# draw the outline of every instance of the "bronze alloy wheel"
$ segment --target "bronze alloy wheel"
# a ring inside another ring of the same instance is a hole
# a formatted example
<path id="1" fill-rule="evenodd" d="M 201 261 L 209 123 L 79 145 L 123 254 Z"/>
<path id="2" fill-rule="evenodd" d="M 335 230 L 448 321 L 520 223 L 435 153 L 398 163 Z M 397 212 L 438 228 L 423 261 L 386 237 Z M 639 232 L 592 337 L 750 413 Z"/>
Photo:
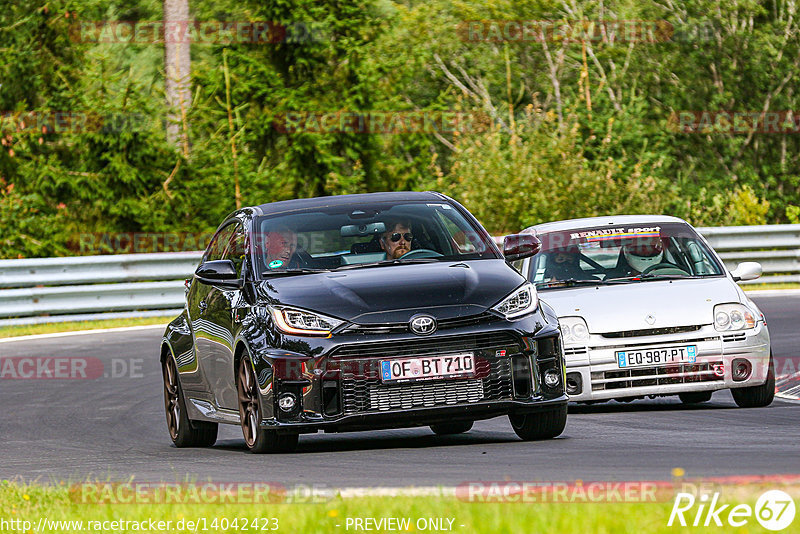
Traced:
<path id="1" fill-rule="evenodd" d="M 247 447 L 252 449 L 258 436 L 260 417 L 257 388 L 253 369 L 249 357 L 243 357 L 240 362 L 238 373 L 237 386 L 239 402 L 239 410 L 242 430 Z"/>
<path id="2" fill-rule="evenodd" d="M 179 390 L 177 372 L 173 358 L 166 358 L 166 362 L 163 366 L 164 392 L 165 409 L 168 429 L 171 437 L 173 441 L 177 440 L 179 435 L 181 415 L 181 410 L 179 398 Z"/>
<path id="3" fill-rule="evenodd" d="M 254 453 L 268 453 L 289 452 L 294 450 L 298 442 L 298 433 L 278 433 L 273 430 L 264 429 L 259 426 L 262 416 L 260 411 L 258 386 L 252 364 L 249 356 L 245 354 L 239 363 L 237 375 L 237 385 L 241 426 L 247 448 Z"/>
<path id="4" fill-rule="evenodd" d="M 175 360 L 170 356 L 166 356 L 163 361 L 162 370 L 164 386 L 164 396 L 166 420 L 171 439 L 176 447 L 206 447 L 215 444 L 218 432 L 218 424 L 214 422 L 189 419 L 181 388 L 179 376 Z"/>

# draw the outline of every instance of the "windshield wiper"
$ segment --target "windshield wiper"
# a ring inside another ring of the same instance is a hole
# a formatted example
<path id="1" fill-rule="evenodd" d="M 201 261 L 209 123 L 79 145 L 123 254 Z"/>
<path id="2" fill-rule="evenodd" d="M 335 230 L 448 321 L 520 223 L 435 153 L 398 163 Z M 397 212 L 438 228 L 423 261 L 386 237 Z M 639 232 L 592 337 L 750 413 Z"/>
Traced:
<path id="1" fill-rule="evenodd" d="M 399 259 L 384 260 L 373 262 L 349 264 L 333 269 L 336 271 L 350 270 L 352 269 L 372 267 L 409 264 L 422 263 L 430 263 L 440 261 L 435 258 L 413 258 L 407 259 L 397 258 Z"/>
<path id="2" fill-rule="evenodd" d="M 261 274 L 265 277 L 267 276 L 278 275 L 280 276 L 295 275 L 316 273 L 331 272 L 330 269 L 322 269 L 300 268 L 289 268 L 287 269 L 271 271 L 266 271 Z"/>
<path id="3" fill-rule="evenodd" d="M 633 275 L 604 280 L 602 283 L 607 284 L 622 283 L 638 281 L 653 280 L 666 280 L 677 279 L 698 278 L 698 276 L 677 274 L 660 274 L 649 273 L 645 274 Z"/>
<path id="4" fill-rule="evenodd" d="M 598 285 L 604 283 L 599 280 L 577 279 L 567 279 L 565 280 L 554 280 L 547 282 L 536 283 L 537 289 L 558 288 L 563 287 L 573 287 L 579 285 Z"/>

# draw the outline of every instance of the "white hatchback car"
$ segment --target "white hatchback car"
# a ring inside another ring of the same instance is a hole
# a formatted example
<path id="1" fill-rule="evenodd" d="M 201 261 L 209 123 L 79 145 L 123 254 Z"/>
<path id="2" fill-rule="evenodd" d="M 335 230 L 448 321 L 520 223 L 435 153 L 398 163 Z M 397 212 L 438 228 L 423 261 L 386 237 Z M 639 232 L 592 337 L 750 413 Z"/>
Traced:
<path id="1" fill-rule="evenodd" d="M 708 402 L 714 390 L 731 389 L 735 402 L 741 407 L 768 406 L 774 398 L 775 381 L 768 329 L 764 316 L 735 281 L 759 278 L 762 266 L 752 262 L 743 263 L 729 273 L 718 256 L 697 231 L 680 218 L 661 216 L 618 216 L 570 220 L 543 224 L 528 228 L 522 233 L 534 233 L 543 243 L 539 254 L 515 264 L 537 287 L 541 299 L 554 308 L 558 316 L 565 346 L 567 391 L 572 401 L 589 402 L 610 400 L 629 401 L 637 398 L 678 395 L 684 403 Z"/>

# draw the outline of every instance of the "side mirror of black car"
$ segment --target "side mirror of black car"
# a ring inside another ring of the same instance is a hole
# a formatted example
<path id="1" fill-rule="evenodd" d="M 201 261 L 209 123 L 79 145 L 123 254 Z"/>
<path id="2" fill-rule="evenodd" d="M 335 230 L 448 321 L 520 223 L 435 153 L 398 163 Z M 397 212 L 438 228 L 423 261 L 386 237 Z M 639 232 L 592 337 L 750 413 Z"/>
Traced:
<path id="1" fill-rule="evenodd" d="M 238 276 L 234 263 L 230 260 L 213 260 L 201 264 L 197 269 L 195 273 L 199 281 L 208 284 L 226 287 L 235 287 L 237 288 L 241 286 L 241 281 Z"/>
<path id="2" fill-rule="evenodd" d="M 536 255 L 541 250 L 541 242 L 538 237 L 531 234 L 514 234 L 505 236 L 504 240 L 503 253 L 507 262 L 512 262 Z"/>

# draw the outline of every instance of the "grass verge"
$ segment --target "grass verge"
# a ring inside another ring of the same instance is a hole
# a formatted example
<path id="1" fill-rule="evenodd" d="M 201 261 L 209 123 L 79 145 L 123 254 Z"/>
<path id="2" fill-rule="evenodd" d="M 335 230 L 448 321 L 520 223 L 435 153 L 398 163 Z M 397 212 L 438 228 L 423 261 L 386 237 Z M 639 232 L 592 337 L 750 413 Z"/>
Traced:
<path id="1" fill-rule="evenodd" d="M 18 520 L 16 531 L 61 532 L 90 531 L 206 532 L 279 531 L 295 533 L 341 533 L 368 530 L 354 528 L 356 518 L 379 521 L 383 518 L 406 520 L 405 527 L 390 529 L 371 526 L 374 531 L 424 532 L 434 530 L 428 520 L 442 520 L 440 529 L 457 533 L 612 533 L 739 532 L 767 532 L 753 515 L 747 519 L 746 528 L 734 528 L 726 523 L 728 513 L 735 505 L 746 504 L 753 509 L 761 493 L 776 487 L 733 486 L 710 491 L 721 491 L 718 504 L 730 504 L 720 516 L 723 527 L 692 527 L 700 502 L 685 513 L 688 527 L 667 526 L 674 503 L 674 492 L 661 496 L 656 502 L 474 503 L 451 497 L 432 496 L 356 497 L 344 499 L 333 495 L 323 502 L 302 501 L 292 504 L 219 504 L 85 504 L 65 485 L 24 485 L 3 481 L 0 485 L 0 520 Z M 797 500 L 800 486 L 782 488 Z M 0 530 L 12 530 L 10 523 L 0 524 Z M 164 528 L 154 527 L 152 522 L 164 521 Z M 79 524 L 52 523 L 64 521 L 83 522 Z M 797 521 L 786 532 L 794 531 Z M 700 526 L 706 517 L 703 510 Z M 47 522 L 39 529 L 42 518 Z"/>
<path id="2" fill-rule="evenodd" d="M 137 326 L 167 324 L 171 319 L 168 317 L 142 317 L 140 318 L 113 319 L 86 321 L 66 322 L 31 325 L 24 325 L 6 326 L 0 327 L 0 338 L 4 338 L 31 335 L 53 333 L 87 330 Z"/>
<path id="3" fill-rule="evenodd" d="M 796 289 L 800 289 L 800 283 L 765 283 L 763 284 L 749 284 L 740 286 L 746 291 L 767 290 L 777 290 Z"/>

